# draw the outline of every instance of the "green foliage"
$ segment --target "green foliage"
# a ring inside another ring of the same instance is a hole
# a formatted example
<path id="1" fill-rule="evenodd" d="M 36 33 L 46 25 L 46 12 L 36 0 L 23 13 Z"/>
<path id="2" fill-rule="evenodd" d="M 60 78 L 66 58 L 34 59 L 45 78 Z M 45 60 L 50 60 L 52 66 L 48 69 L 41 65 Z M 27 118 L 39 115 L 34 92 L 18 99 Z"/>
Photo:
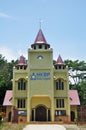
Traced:
<path id="1" fill-rule="evenodd" d="M 74 60 L 76 61 L 66 60 L 65 63 L 68 67 L 69 68 L 69 72 L 70 80 L 71 78 L 73 82 L 72 83 L 74 83 L 76 85 L 83 80 L 85 80 L 86 78 L 86 63 L 84 61 Z M 71 81 L 69 82 L 71 83 Z"/>
<path id="2" fill-rule="evenodd" d="M 80 100 L 82 105 L 86 105 L 86 81 L 81 81 L 77 86 L 77 87 L 79 94 Z"/>
<path id="3" fill-rule="evenodd" d="M 8 90 L 12 89 L 12 82 L 11 81 L 12 77 L 13 73 L 12 75 L 13 71 L 13 67 L 16 63 L 17 61 L 12 60 L 10 63 L 6 62 L 8 61 L 4 59 L 6 58 L 2 57 L 1 53 L 0 55 L 0 105 L 2 105 L 4 97 L 6 90 Z"/>
<path id="4" fill-rule="evenodd" d="M 19 124 L 7 123 L 2 123 L 2 125 L 0 125 L 0 130 L 23 130 L 27 124 Z"/>
<path id="5" fill-rule="evenodd" d="M 56 60 L 53 60 L 53 66 L 56 62 Z"/>
<path id="6" fill-rule="evenodd" d="M 81 105 L 86 105 L 86 63 L 83 61 L 76 60 L 74 61 L 70 60 L 66 60 L 65 63 L 68 67 L 69 69 L 70 84 L 70 89 L 77 89 L 79 94 Z"/>

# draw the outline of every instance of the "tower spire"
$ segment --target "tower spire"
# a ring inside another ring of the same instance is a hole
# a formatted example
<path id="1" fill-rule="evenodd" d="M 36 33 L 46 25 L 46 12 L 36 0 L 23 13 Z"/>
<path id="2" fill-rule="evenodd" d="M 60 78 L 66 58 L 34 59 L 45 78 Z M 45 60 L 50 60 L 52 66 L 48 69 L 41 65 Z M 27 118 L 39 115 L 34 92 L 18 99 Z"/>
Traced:
<path id="1" fill-rule="evenodd" d="M 35 43 L 42 43 L 47 44 L 47 42 L 45 38 L 41 29 L 40 29 L 38 33 L 34 42 Z"/>
<path id="2" fill-rule="evenodd" d="M 57 59 L 56 64 L 63 65 L 64 65 L 64 63 L 60 55 L 60 53 Z"/>
<path id="3" fill-rule="evenodd" d="M 60 55 L 59 55 L 55 64 L 54 63 L 55 69 L 64 69 L 66 66 Z"/>

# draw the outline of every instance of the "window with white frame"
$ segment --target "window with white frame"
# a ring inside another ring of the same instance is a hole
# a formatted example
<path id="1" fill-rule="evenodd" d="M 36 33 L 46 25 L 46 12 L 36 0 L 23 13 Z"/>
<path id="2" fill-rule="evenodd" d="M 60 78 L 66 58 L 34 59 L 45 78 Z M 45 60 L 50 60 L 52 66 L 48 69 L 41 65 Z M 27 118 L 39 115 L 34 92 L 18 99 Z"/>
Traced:
<path id="1" fill-rule="evenodd" d="M 66 114 L 66 110 L 56 110 L 55 112 L 55 116 L 65 116 Z"/>

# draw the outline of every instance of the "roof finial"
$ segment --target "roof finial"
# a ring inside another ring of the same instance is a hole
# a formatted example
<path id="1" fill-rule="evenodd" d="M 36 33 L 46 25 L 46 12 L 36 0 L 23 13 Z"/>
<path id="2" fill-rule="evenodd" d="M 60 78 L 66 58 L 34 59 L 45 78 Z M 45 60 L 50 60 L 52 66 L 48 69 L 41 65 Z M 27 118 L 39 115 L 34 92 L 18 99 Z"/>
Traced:
<path id="1" fill-rule="evenodd" d="M 42 19 L 39 19 L 39 26 L 41 30 L 41 26 L 43 22 L 43 20 Z"/>

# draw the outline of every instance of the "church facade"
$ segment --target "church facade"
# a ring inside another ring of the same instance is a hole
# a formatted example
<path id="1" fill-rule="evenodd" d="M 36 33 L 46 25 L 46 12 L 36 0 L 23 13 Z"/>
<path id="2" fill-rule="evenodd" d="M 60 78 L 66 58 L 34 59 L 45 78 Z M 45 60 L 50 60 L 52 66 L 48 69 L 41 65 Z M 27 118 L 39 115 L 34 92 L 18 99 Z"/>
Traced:
<path id="1" fill-rule="evenodd" d="M 18 122 L 42 121 L 46 122 L 47 121 L 51 121 L 51 122 L 55 121 L 59 122 L 60 121 L 67 122 L 74 121 L 75 118 L 77 118 L 77 106 L 81 104 L 80 103 L 77 90 L 69 90 L 69 81 L 68 68 L 64 63 L 60 55 L 59 55 L 55 64 L 53 66 L 53 50 L 47 42 L 45 38 L 41 29 L 40 29 L 38 33 L 34 42 L 28 50 L 28 58 L 27 63 L 23 56 L 21 56 L 19 60 L 17 65 L 13 68 L 13 80 L 12 78 L 13 86 L 13 90 L 8 90 L 6 93 L 5 98 L 3 104 L 6 108 L 7 117 L 10 121 L 15 115 L 13 111 L 14 106 L 17 110 L 18 112 L 17 119 L 18 117 Z"/>

